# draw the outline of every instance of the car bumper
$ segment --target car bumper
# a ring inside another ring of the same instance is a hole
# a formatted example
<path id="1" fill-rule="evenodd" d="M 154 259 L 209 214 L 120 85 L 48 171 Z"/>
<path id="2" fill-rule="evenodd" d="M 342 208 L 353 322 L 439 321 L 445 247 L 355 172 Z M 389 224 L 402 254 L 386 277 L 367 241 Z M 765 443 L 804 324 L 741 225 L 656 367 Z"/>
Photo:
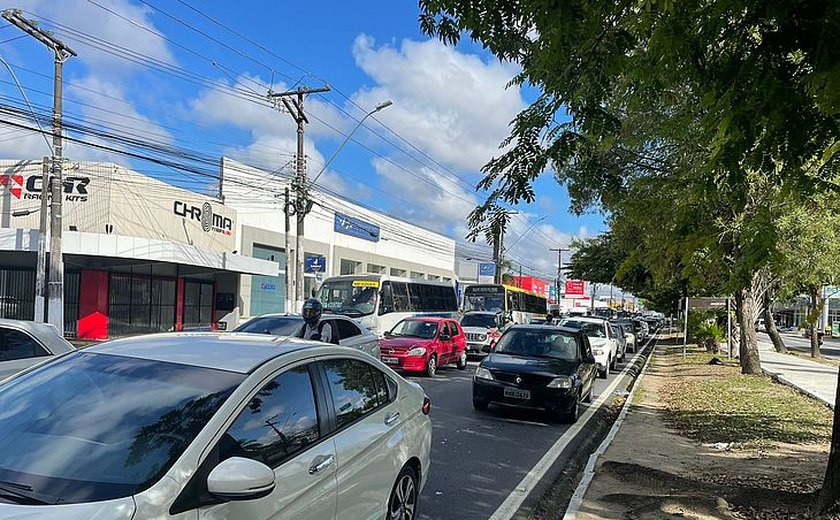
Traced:
<path id="1" fill-rule="evenodd" d="M 474 400 L 520 408 L 541 410 L 559 413 L 567 413 L 572 410 L 577 399 L 577 388 L 567 389 L 559 389 L 533 386 L 523 387 L 496 381 L 474 380 L 472 390 Z M 514 388 L 529 391 L 531 396 L 527 399 L 514 398 L 505 396 L 505 388 Z"/>
<path id="2" fill-rule="evenodd" d="M 490 343 L 467 343 L 466 352 L 469 355 L 485 355 L 489 354 L 490 350 Z"/>
<path id="3" fill-rule="evenodd" d="M 382 362 L 394 370 L 410 372 L 423 372 L 426 368 L 428 356 L 413 356 L 397 355 L 381 354 L 380 359 Z"/>

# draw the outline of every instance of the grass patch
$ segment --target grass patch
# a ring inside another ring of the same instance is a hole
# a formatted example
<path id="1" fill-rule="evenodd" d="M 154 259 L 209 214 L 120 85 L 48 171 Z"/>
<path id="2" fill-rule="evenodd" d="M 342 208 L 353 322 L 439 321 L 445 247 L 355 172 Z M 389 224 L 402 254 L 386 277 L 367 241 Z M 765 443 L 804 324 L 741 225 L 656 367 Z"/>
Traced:
<path id="1" fill-rule="evenodd" d="M 666 406 L 666 418 L 672 427 L 689 437 L 706 443 L 731 442 L 748 445 L 822 443 L 830 441 L 833 415 L 824 405 L 762 375 L 750 376 L 741 375 L 736 362 L 696 350 L 683 359 L 681 351 L 672 350 L 663 357 L 672 376 L 664 386 L 661 393 Z M 707 365 L 711 357 L 718 357 L 725 365 Z"/>

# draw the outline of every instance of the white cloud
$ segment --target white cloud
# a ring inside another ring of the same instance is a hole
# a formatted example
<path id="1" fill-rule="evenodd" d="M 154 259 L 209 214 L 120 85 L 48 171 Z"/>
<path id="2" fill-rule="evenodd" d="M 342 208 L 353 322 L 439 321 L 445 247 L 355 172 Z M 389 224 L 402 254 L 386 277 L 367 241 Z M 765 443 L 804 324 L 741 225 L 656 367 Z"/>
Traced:
<path id="1" fill-rule="evenodd" d="M 508 124 L 526 105 L 518 88 L 505 88 L 517 71 L 511 66 L 502 64 L 494 59 L 486 61 L 477 55 L 462 53 L 435 40 L 418 41 L 404 40 L 398 48 L 387 46 L 376 47 L 372 37 L 361 35 L 354 41 L 353 52 L 357 65 L 376 82 L 376 86 L 360 90 L 354 97 L 361 106 L 371 107 L 388 98 L 395 103 L 376 117 L 437 160 L 457 169 L 475 172 L 497 152 L 499 144 L 509 134 Z"/>
<path id="2" fill-rule="evenodd" d="M 125 48 L 171 65 L 175 60 L 163 37 L 154 27 L 152 23 L 153 10 L 145 5 L 139 5 L 123 0 L 97 0 L 97 3 L 119 15 L 115 15 L 92 3 L 82 0 L 18 0 L 14 6 L 30 12 L 23 15 L 28 16 L 44 17 L 44 26 L 52 31 L 80 54 L 75 59 L 83 60 L 89 67 L 111 75 L 126 70 L 140 68 L 139 64 L 133 63 L 105 52 L 81 41 L 84 37 L 77 34 L 72 34 L 60 27 L 53 26 L 51 22 L 57 22 L 66 27 L 71 28 L 73 33 L 83 33 Z"/>

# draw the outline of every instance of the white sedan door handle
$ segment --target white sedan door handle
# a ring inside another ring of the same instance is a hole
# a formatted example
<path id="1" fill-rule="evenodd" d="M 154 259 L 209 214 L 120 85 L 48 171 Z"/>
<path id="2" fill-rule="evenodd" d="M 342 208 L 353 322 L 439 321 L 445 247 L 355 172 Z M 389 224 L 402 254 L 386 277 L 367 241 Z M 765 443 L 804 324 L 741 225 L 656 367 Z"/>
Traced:
<path id="1" fill-rule="evenodd" d="M 313 462 L 313 464 L 309 469 L 309 474 L 313 475 L 325 469 L 331 465 L 335 460 L 333 453 L 328 455 L 316 458 Z M 314 462 L 319 460 L 320 458 L 320 462 Z"/>
<path id="2" fill-rule="evenodd" d="M 386 425 L 390 425 L 400 418 L 400 413 L 398 412 L 394 412 L 386 416 L 384 423 Z"/>

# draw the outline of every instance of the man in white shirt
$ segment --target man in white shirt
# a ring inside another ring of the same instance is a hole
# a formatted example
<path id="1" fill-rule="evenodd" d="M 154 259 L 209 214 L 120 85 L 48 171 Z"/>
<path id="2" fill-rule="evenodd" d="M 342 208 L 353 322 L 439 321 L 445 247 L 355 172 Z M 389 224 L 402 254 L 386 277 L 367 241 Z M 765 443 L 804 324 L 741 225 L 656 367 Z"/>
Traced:
<path id="1" fill-rule="evenodd" d="M 301 313 L 304 320 L 304 324 L 299 331 L 297 336 L 304 339 L 338 344 L 338 342 L 332 340 L 335 336 L 331 323 L 321 321 L 323 310 L 319 299 L 311 298 L 304 303 Z"/>

